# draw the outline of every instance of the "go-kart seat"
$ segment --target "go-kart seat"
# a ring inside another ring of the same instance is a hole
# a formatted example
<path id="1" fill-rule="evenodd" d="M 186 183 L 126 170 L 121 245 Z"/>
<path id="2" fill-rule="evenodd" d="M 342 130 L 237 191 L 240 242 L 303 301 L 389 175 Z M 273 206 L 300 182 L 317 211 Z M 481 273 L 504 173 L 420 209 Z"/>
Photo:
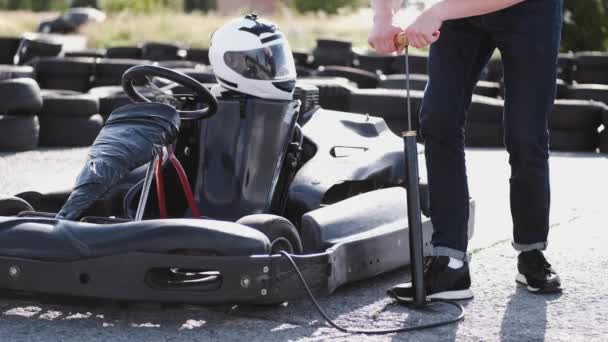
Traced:
<path id="1" fill-rule="evenodd" d="M 190 253 L 207 255 L 232 256 L 269 255 L 270 249 L 270 242 L 264 234 L 254 229 L 236 223 L 199 219 L 178 219 L 142 221 L 104 225 L 98 225 L 72 221 L 43 218 L 30 218 L 0 217 L 0 255 L 5 256 L 39 260 L 68 261 L 134 252 L 163 253 Z"/>

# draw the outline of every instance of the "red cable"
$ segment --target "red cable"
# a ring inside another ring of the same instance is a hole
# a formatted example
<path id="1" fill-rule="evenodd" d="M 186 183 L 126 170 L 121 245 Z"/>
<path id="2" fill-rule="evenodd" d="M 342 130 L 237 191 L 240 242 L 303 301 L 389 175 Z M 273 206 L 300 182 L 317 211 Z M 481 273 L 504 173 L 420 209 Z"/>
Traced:
<path id="1" fill-rule="evenodd" d="M 186 173 L 181 164 L 174 154 L 173 146 L 167 146 L 168 153 L 168 157 L 170 161 L 174 167 L 179 177 L 189 206 L 192 212 L 193 217 L 200 218 L 201 216 L 198 206 L 196 202 L 188 179 Z"/>
<path id="2" fill-rule="evenodd" d="M 160 219 L 165 219 L 168 217 L 167 213 L 165 197 L 165 192 L 163 170 L 163 152 L 161 148 L 158 153 L 158 159 L 155 170 L 156 186 L 158 202 L 160 214 Z"/>

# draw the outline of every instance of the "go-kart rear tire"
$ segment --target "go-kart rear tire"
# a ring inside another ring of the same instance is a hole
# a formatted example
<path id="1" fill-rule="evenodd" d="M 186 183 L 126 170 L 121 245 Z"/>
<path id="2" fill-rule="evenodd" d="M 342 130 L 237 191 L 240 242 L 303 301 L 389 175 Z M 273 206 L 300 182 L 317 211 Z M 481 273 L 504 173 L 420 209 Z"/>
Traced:
<path id="1" fill-rule="evenodd" d="M 0 216 L 15 216 L 22 212 L 29 211 L 34 211 L 34 209 L 29 203 L 22 199 L 17 197 L 10 197 L 0 196 Z"/>
<path id="2" fill-rule="evenodd" d="M 0 115 L 0 151 L 24 151 L 34 149 L 38 146 L 40 125 L 37 116 L 4 116 Z"/>
<path id="3" fill-rule="evenodd" d="M 244 225 L 257 230 L 265 234 L 271 242 L 271 253 L 275 254 L 280 251 L 284 251 L 293 254 L 302 254 L 303 250 L 302 243 L 298 232 L 294 225 L 288 220 L 279 216 L 267 214 L 256 214 L 246 216 L 238 220 L 237 223 Z"/>
<path id="4" fill-rule="evenodd" d="M 76 147 L 91 146 L 102 128 L 103 124 L 103 119 L 101 115 L 96 114 L 89 117 L 41 117 L 40 122 L 40 145 L 51 147 Z"/>

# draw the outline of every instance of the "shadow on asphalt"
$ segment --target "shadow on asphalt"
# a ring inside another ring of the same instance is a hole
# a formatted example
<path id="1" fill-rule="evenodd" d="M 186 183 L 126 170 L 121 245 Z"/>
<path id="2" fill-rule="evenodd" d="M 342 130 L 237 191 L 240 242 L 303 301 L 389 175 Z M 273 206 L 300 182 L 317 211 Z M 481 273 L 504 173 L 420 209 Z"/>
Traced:
<path id="1" fill-rule="evenodd" d="M 525 340 L 544 341 L 547 327 L 547 307 L 549 303 L 557 300 L 561 297 L 562 293 L 550 294 L 533 294 L 529 292 L 521 286 L 517 286 L 515 292 L 509 299 L 502 321 L 500 333 L 500 341 L 523 341 Z"/>

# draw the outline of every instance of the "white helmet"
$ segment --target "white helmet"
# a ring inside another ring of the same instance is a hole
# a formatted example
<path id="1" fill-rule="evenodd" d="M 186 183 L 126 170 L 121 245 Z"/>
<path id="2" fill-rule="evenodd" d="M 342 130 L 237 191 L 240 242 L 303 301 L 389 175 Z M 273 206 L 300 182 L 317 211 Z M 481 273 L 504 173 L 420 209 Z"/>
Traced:
<path id="1" fill-rule="evenodd" d="M 286 100 L 292 100 L 296 81 L 296 70 L 291 49 L 286 38 L 274 24 L 259 19 L 254 13 L 241 18 L 236 19 L 224 25 L 213 34 L 209 54 L 210 62 L 219 83 L 224 88 L 253 96 L 267 99 Z"/>

